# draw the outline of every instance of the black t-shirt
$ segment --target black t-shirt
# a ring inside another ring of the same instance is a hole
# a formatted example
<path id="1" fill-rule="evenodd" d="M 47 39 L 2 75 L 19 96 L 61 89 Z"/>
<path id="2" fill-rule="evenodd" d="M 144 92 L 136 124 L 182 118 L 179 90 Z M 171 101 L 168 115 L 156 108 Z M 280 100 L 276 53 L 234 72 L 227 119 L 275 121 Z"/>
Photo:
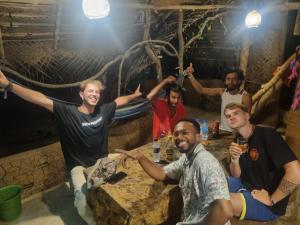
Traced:
<path id="1" fill-rule="evenodd" d="M 69 171 L 74 167 L 80 165 L 86 167 L 92 166 L 100 157 L 105 157 L 108 153 L 108 130 L 110 122 L 114 115 L 116 108 L 116 103 L 112 102 L 98 107 L 97 106 L 94 113 L 89 115 L 78 111 L 77 106 L 64 104 L 58 102 L 54 102 L 54 113 L 59 133 L 63 153 L 66 163 L 67 168 Z"/>
<path id="2" fill-rule="evenodd" d="M 256 189 L 260 190 L 265 188 L 271 195 L 277 188 L 281 180 L 285 173 L 283 166 L 288 163 L 297 159 L 293 152 L 279 134 L 272 128 L 261 127 L 257 126 L 249 140 L 249 150 L 247 154 L 242 154 L 240 158 L 241 176 L 242 183 L 250 190 Z M 270 208 L 276 215 L 284 215 L 288 202 L 289 196 L 286 197 Z"/>

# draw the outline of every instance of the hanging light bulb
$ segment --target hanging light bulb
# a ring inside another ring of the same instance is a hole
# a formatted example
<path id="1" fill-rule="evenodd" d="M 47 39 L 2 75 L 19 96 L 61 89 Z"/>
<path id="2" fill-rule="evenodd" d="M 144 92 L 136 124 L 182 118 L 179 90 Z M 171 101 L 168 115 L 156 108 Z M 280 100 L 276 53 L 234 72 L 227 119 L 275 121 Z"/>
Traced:
<path id="1" fill-rule="evenodd" d="M 246 17 L 245 20 L 245 25 L 249 28 L 259 27 L 261 23 L 262 17 L 261 19 L 261 15 L 258 11 L 254 10 L 250 12 L 249 12 Z"/>
<path id="2" fill-rule="evenodd" d="M 85 16 L 89 18 L 90 19 L 98 19 L 103 18 L 109 15 L 110 10 L 110 6 L 108 0 L 83 0 L 82 3 L 83 13 L 84 11 Z"/>

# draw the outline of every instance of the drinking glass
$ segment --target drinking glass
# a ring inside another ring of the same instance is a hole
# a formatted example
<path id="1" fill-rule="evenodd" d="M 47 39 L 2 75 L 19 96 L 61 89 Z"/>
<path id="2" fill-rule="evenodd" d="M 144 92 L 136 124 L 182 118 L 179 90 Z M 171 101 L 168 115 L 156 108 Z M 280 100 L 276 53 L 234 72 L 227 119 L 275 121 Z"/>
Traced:
<path id="1" fill-rule="evenodd" d="M 237 143 L 241 149 L 242 153 L 244 153 L 248 152 L 248 141 L 247 139 L 242 137 L 238 137 L 237 139 Z"/>

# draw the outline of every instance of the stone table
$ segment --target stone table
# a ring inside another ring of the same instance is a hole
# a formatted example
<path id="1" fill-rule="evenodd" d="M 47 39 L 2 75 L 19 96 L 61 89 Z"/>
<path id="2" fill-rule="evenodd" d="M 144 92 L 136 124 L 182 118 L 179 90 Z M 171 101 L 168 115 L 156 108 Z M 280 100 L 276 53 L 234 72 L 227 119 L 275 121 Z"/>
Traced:
<path id="1" fill-rule="evenodd" d="M 168 224 L 174 224 L 179 221 L 181 216 L 182 202 L 180 191 L 176 185 L 166 185 L 162 182 L 158 182 L 148 176 L 136 161 L 128 160 L 127 163 L 128 169 L 125 169 L 118 165 L 118 171 L 122 171 L 128 175 L 114 184 L 103 184 L 94 190 L 90 190 L 88 194 L 88 200 L 95 215 L 96 219 L 98 225 L 106 225 L 110 224 L 117 225 L 139 225 L 143 224 L 147 225 Z M 232 139 L 232 135 L 223 135 L 220 139 L 210 140 L 206 148 L 220 160 L 225 159 L 227 155 L 227 148 Z M 150 143 L 138 148 L 141 151 L 150 159 L 152 156 L 152 144 Z M 114 154 L 109 157 L 115 159 L 121 158 L 119 154 Z M 165 159 L 165 152 L 163 148 L 161 151 L 161 158 Z"/>

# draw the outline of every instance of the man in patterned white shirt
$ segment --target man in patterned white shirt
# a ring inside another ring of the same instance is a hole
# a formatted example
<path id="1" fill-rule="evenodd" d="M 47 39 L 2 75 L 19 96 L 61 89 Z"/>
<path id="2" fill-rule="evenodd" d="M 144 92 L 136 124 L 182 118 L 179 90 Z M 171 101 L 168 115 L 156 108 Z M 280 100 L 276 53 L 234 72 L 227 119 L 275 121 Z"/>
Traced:
<path id="1" fill-rule="evenodd" d="M 230 224 L 229 220 L 233 215 L 226 178 L 223 170 L 217 159 L 207 151 L 204 148 L 200 143 L 199 125 L 195 120 L 186 118 L 180 120 L 176 125 L 173 133 L 174 137 L 175 143 L 180 152 L 184 153 L 177 161 L 173 162 L 166 166 L 162 167 L 154 163 L 137 150 L 128 151 L 118 150 L 117 151 L 126 155 L 121 159 L 123 166 L 128 158 L 137 160 L 148 175 L 159 181 L 170 179 L 177 181 L 181 190 L 184 203 L 183 214 L 183 221 L 176 224 L 179 225 L 219 225 Z"/>

